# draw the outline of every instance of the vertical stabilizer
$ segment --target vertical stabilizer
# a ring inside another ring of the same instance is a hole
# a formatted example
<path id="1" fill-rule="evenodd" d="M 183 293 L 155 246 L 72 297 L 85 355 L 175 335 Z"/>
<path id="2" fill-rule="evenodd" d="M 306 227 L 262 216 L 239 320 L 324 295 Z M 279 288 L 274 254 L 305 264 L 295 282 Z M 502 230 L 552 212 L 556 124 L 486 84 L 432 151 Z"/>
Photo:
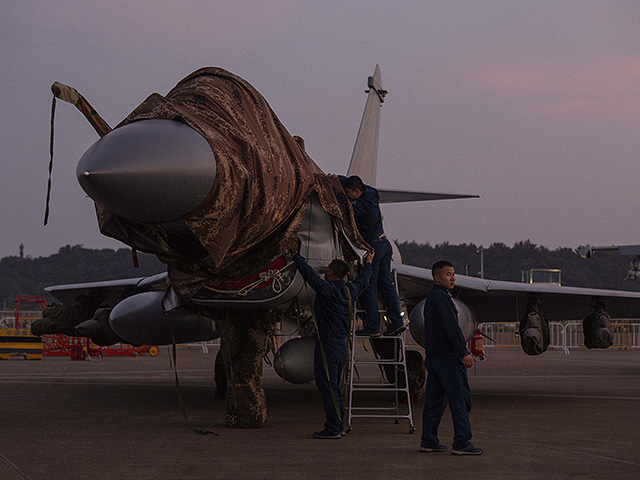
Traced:
<path id="1" fill-rule="evenodd" d="M 376 180 L 380 115 L 381 106 L 387 93 L 381 86 L 381 75 L 379 65 L 376 65 L 375 71 L 373 76 L 368 78 L 367 100 L 356 141 L 348 171 L 347 176 L 358 175 L 363 181 L 367 185 L 375 186 Z"/>

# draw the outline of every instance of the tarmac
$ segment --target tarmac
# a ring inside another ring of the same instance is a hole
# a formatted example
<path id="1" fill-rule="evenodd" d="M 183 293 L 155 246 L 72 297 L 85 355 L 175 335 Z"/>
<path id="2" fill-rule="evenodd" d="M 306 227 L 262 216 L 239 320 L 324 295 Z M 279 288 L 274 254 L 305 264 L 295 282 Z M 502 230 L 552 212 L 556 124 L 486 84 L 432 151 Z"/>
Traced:
<path id="1" fill-rule="evenodd" d="M 186 426 L 177 398 L 175 379 L 168 350 L 162 346 L 158 357 L 106 357 L 100 361 L 72 361 L 67 357 L 46 357 L 42 360 L 0 360 L 0 480 L 81 479 L 329 479 L 333 478 L 534 479 L 640 479 L 640 350 L 573 350 L 569 356 L 560 351 L 549 351 L 538 357 L 528 357 L 518 348 L 486 348 L 486 359 L 471 369 L 473 443 L 485 449 L 482 456 L 455 456 L 448 453 L 419 453 L 422 403 L 412 405 L 416 434 L 409 434 L 409 420 L 354 418 L 351 433 L 339 440 L 314 440 L 312 432 L 321 429 L 324 420 L 320 399 L 314 384 L 296 385 L 285 383 L 266 364 L 264 383 L 269 409 L 268 423 L 261 429 L 242 430 L 224 428 L 224 401 L 215 397 L 213 375 L 214 349 L 205 354 L 198 348 L 179 347 L 177 364 L 182 393 L 192 426 L 216 431 L 217 435 L 196 435 Z M 450 446 L 453 434 L 448 410 L 440 428 L 440 440 Z"/>

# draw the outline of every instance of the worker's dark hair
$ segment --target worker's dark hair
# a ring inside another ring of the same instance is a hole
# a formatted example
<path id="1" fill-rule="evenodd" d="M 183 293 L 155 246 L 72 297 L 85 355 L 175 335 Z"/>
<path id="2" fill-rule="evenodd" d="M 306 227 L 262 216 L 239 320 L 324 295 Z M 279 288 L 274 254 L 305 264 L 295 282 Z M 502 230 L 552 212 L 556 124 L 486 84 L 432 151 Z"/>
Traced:
<path id="1" fill-rule="evenodd" d="M 343 185 L 344 190 L 345 189 L 357 189 L 363 192 L 365 188 L 364 184 L 362 180 L 359 176 L 353 176 L 348 177 L 344 182 Z"/>
<path id="2" fill-rule="evenodd" d="M 342 279 L 344 279 L 347 274 L 348 270 L 347 264 L 342 260 L 338 259 L 334 259 L 329 265 L 334 275 Z"/>
<path id="3" fill-rule="evenodd" d="M 436 275 L 446 267 L 454 267 L 451 263 L 447 261 L 442 260 L 433 264 L 431 271 L 434 279 Z"/>

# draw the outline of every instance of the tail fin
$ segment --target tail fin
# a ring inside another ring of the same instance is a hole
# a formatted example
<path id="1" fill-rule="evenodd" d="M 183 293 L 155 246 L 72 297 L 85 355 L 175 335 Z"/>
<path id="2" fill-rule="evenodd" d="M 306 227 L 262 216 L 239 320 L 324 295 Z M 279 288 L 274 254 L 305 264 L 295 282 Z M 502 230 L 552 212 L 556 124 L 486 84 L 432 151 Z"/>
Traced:
<path id="1" fill-rule="evenodd" d="M 348 171 L 347 176 L 358 175 L 366 185 L 375 186 L 377 173 L 378 145 L 381 107 L 388 92 L 382 89 L 380 67 L 376 65 L 374 75 L 368 78 L 367 100 L 357 137 Z M 477 198 L 477 195 L 465 195 L 446 193 L 420 192 L 412 192 L 384 189 L 378 189 L 380 196 L 380 203 L 393 203 L 423 201 L 464 198 Z"/>
<path id="2" fill-rule="evenodd" d="M 356 175 L 360 177 L 365 184 L 375 186 L 376 180 L 380 118 L 380 110 L 385 97 L 388 92 L 381 87 L 381 77 L 379 65 L 376 65 L 375 71 L 373 76 L 368 78 L 368 97 L 358 133 L 347 175 L 348 176 Z"/>

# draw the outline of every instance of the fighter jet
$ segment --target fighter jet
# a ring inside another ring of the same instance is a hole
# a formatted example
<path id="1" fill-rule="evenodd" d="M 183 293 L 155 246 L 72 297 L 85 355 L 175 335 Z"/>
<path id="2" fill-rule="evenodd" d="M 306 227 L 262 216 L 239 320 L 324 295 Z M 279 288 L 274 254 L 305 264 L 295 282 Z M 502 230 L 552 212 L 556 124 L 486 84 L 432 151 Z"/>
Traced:
<path id="1" fill-rule="evenodd" d="M 626 276 L 623 281 L 640 278 L 640 245 L 623 245 L 601 246 L 584 245 L 577 248 L 576 251 L 581 258 L 591 258 L 594 252 L 599 251 L 609 251 L 614 252 L 621 256 L 632 256 L 634 257 L 630 262 L 629 268 Z"/>
<path id="2" fill-rule="evenodd" d="M 548 337 L 545 341 L 544 325 L 548 322 L 580 318 L 591 319 L 594 314 L 606 314 L 605 308 L 616 317 L 635 317 L 640 311 L 640 294 L 620 291 L 509 282 L 457 275 L 454 302 L 458 310 L 459 323 L 468 341 L 477 330 L 477 323 L 499 321 L 519 321 L 522 346 L 526 353 L 537 356 L 548 348 Z M 377 144 L 380 108 L 369 110 L 372 104 L 380 107 L 387 92 L 380 87 L 379 69 L 375 76 L 369 78 L 370 91 L 349 170 L 348 175 L 359 175 L 368 185 L 376 185 L 377 155 Z M 409 325 L 412 336 L 417 343 L 423 346 L 424 333 L 422 313 L 426 294 L 432 286 L 433 279 L 429 270 L 404 264 L 394 244 L 394 256 L 392 267 L 396 272 L 400 297 L 411 312 Z M 470 197 L 457 195 L 416 193 L 384 190 L 380 189 L 381 203 L 430 200 Z M 542 326 L 536 325 L 541 315 Z M 363 131 L 370 133 L 361 135 Z"/>
<path id="3" fill-rule="evenodd" d="M 304 337 L 314 334 L 307 326 L 314 295 L 292 265 L 292 239 L 300 239 L 300 252 L 315 269 L 326 265 L 334 258 L 343 258 L 357 269 L 369 247 L 356 230 L 353 211 L 336 175 L 326 175 L 305 152 L 303 139 L 291 137 L 260 93 L 244 80 L 221 68 L 202 68 L 183 79 L 165 97 L 154 93 L 112 130 L 79 93 L 57 83 L 51 88 L 56 96 L 76 104 L 102 137 L 81 157 L 76 172 L 81 187 L 95 202 L 100 231 L 137 250 L 154 254 L 167 265 L 167 273 L 145 278 L 47 287 L 47 291 L 75 311 L 66 331 L 100 340 L 144 344 L 202 341 L 222 335 L 225 370 L 251 391 L 244 395 L 227 396 L 227 425 L 259 427 L 267 416 L 261 388 L 262 358 L 269 350 L 277 322 L 283 332 Z M 523 348 L 532 355 L 544 352 L 544 321 L 579 318 L 591 312 L 596 300 L 616 316 L 635 316 L 640 310 L 640 293 L 516 283 L 458 276 L 454 296 L 463 333 L 470 339 L 478 322 L 520 320 Z M 347 175 L 359 175 L 367 185 L 376 186 L 380 111 L 388 91 L 382 89 L 380 69 L 368 78 L 366 105 Z M 397 273 L 399 295 L 410 312 L 410 331 L 417 343 L 423 344 L 422 305 L 434 281 L 429 270 L 404 264 L 395 244 L 392 267 Z M 284 378 L 299 382 L 312 380 L 312 351 L 307 347 L 291 347 L 285 360 L 286 344 L 276 365 L 300 365 Z M 379 189 L 381 203 L 468 198 L 477 196 Z M 238 398 L 249 399 L 238 406 Z"/>

